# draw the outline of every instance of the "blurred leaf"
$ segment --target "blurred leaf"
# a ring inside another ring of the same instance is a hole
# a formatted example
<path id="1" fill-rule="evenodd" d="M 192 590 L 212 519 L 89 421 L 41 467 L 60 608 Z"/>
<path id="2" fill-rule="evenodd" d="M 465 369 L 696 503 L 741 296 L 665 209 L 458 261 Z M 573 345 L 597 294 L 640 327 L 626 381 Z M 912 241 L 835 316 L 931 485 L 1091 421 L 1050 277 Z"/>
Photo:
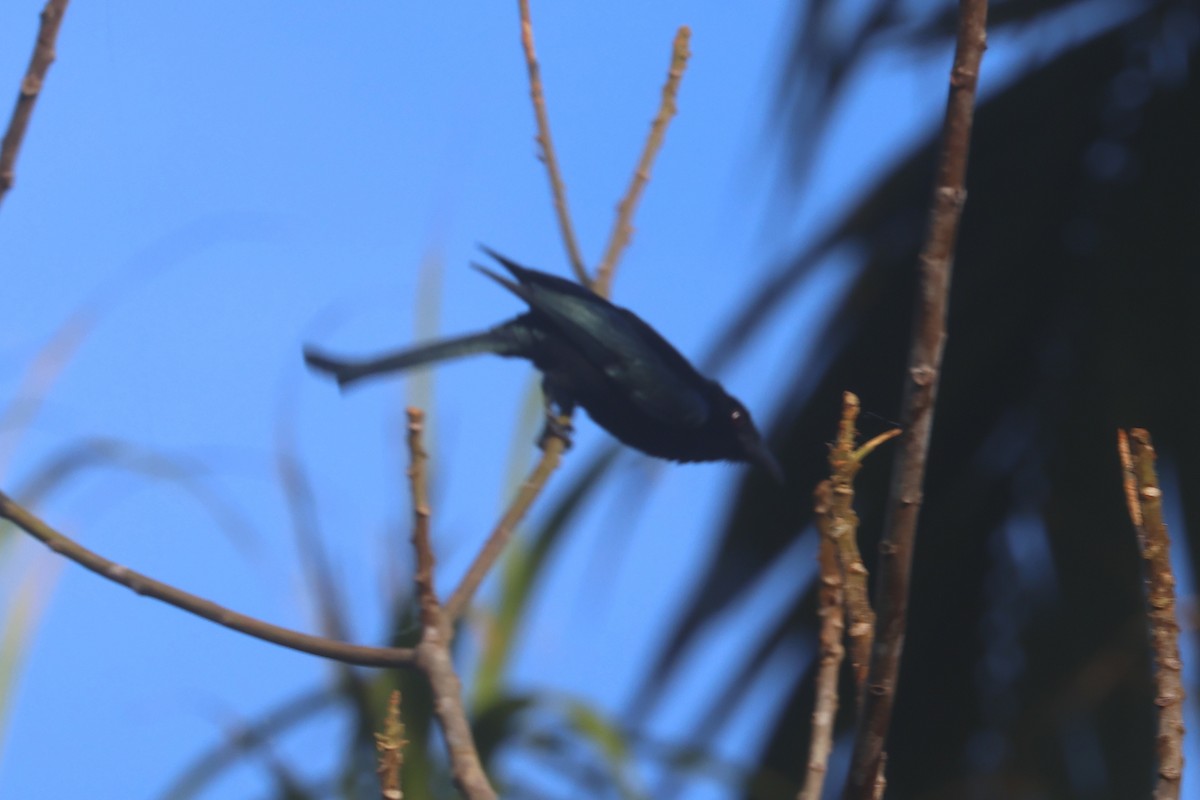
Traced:
<path id="1" fill-rule="evenodd" d="M 635 786 L 634 778 L 631 774 L 630 746 L 623 732 L 605 718 L 600 712 L 584 702 L 568 698 L 561 698 L 557 701 L 564 706 L 564 714 L 571 727 L 586 739 L 603 755 L 613 781 L 623 798 L 640 798 L 644 796 Z"/>
<path id="2" fill-rule="evenodd" d="M 625 729 L 588 704 L 556 693 L 504 695 L 478 715 L 472 728 L 486 767 L 493 769 L 499 749 L 505 746 L 537 751 L 551 760 L 551 767 L 577 783 L 581 796 L 602 796 L 615 788 L 623 797 L 640 797 L 646 794 L 635 788 L 631 772 L 634 756 L 643 761 L 649 761 L 682 779 L 702 778 L 723 787 L 744 790 L 755 800 L 779 800 L 795 796 L 797 785 L 782 775 L 723 760 L 704 748 L 651 739 Z M 578 750 L 581 743 L 589 746 L 593 754 L 602 755 L 603 767 Z M 680 796 L 676 793 L 656 793 L 655 797 Z"/>
<path id="3" fill-rule="evenodd" d="M 56 561 L 51 569 L 41 565 L 26 572 L 13 592 L 0 625 L 0 755 L 4 752 L 3 739 L 7 726 L 9 705 L 18 683 L 20 668 L 28 648 L 31 633 L 40 617 L 45 598 L 52 592 L 58 565 Z"/>
<path id="4" fill-rule="evenodd" d="M 89 299 L 63 322 L 31 360 L 12 402 L 0 414 L 0 433 L 12 433 L 0 446 L 0 476 L 7 470 L 20 439 L 43 406 L 50 389 L 103 316 L 116 304 L 152 278 L 180 265 L 217 244 L 238 241 L 263 241 L 278 235 L 283 230 L 278 220 L 255 214 L 233 212 L 201 217 L 156 239 L 136 252 L 116 273 L 94 288 Z"/>
<path id="5" fill-rule="evenodd" d="M 348 712 L 358 717 L 344 682 L 338 682 L 303 693 L 277 706 L 257 719 L 226 727 L 226 740 L 200 756 L 181 772 L 159 796 L 161 800 L 192 800 L 199 797 L 230 769 L 250 759 L 273 758 L 265 748 L 321 714 L 332 712 Z M 370 685 L 367 706 L 375 712 L 371 725 L 381 725 L 391 691 L 398 686 L 404 695 L 402 713 L 407 741 L 405 765 L 402 773 L 405 796 L 411 800 L 426 800 L 448 796 L 449 778 L 430 750 L 432 707 L 427 682 L 418 672 L 408 671 L 379 671 Z M 349 747 L 346 761 L 330 790 L 317 793 L 324 797 L 333 794 L 351 798 L 376 796 L 377 786 L 373 758 L 359 764 L 357 754 Z"/>
<path id="6" fill-rule="evenodd" d="M 210 717 L 224 732 L 228 750 L 236 751 L 236 758 L 230 758 L 216 769 L 209 763 L 206 774 L 190 770 L 170 788 L 165 796 L 171 798 L 190 798 L 200 792 L 226 768 L 236 761 L 256 762 L 270 774 L 274 782 L 273 796 L 282 800 L 314 800 L 321 794 L 297 777 L 292 769 L 273 752 L 283 727 L 291 727 L 310 715 L 322 705 L 319 697 L 302 697 L 298 703 L 284 708 L 272 721 L 271 736 L 266 735 L 267 726 L 248 724 L 226 709 L 218 709 Z"/>
<path id="7" fill-rule="evenodd" d="M 643 796 L 635 789 L 631 769 L 631 749 L 624 733 L 595 708 L 579 700 L 557 693 L 501 696 L 479 712 L 472 729 L 484 765 L 493 765 L 498 750 L 506 744 L 522 743 L 556 757 L 567 757 L 569 749 L 565 740 L 552 733 L 545 732 L 535 718 L 547 714 L 563 724 L 601 757 L 606 766 L 604 783 L 617 789 L 623 798 L 639 798 Z"/>
<path id="8" fill-rule="evenodd" d="M 701 778 L 714 783 L 723 788 L 741 792 L 752 800 L 789 800 L 797 795 L 798 784 L 786 774 L 758 768 L 751 764 L 734 763 L 718 756 L 705 747 L 656 740 L 626 732 L 640 758 L 652 760 L 667 770 L 673 779 L 693 785 Z M 673 794 L 655 792 L 655 796 L 678 796 Z"/>
<path id="9" fill-rule="evenodd" d="M 11 402 L 0 414 L 0 477 L 5 473 L 19 444 L 21 435 L 25 433 L 43 405 L 51 388 L 95 326 L 96 316 L 91 310 L 79 310 L 69 316 L 31 360 Z"/>
<path id="10" fill-rule="evenodd" d="M 777 90 L 777 104 L 782 113 L 782 124 L 775 123 L 770 134 L 782 137 L 788 162 L 780 184 L 802 185 L 807 179 L 813 159 L 817 156 L 829 121 L 834 118 L 837 105 L 854 89 L 853 83 L 873 57 L 885 52 L 902 64 L 927 56 L 932 49 L 947 47 L 953 36 L 957 19 L 957 4 L 942 3 L 898 3 L 893 0 L 869 0 L 857 4 L 848 13 L 846 5 L 835 0 L 812 0 L 796 6 L 792 47 L 783 62 Z M 1072 8 L 1106 14 L 1123 4 L 1133 13 L 1145 6 L 1142 0 L 999 0 L 988 5 L 988 35 L 994 42 L 1009 31 L 1037 24 L 1058 11 Z M 773 214 L 783 213 L 788 207 L 783 202 Z M 793 193 L 780 191 L 781 199 Z"/>
<path id="11" fill-rule="evenodd" d="M 294 425 L 295 414 L 290 399 L 297 396 L 296 392 L 284 390 L 276 417 L 276 467 L 281 487 L 291 519 L 291 527 L 307 585 L 311 588 L 322 635 L 342 641 L 352 641 L 353 633 L 346 619 L 343 599 L 319 529 L 315 495 L 307 472 L 296 452 Z M 347 744 L 345 763 L 342 773 L 342 784 L 349 797 L 368 776 L 374 781 L 375 735 L 382 713 L 373 705 L 366 682 L 352 666 L 336 662 L 328 662 L 346 706 L 352 714 L 354 735 Z"/>
<path id="12" fill-rule="evenodd" d="M 286 763 L 276 758 L 268 753 L 264 753 L 265 765 L 275 780 L 275 793 L 274 797 L 278 800 L 320 800 L 324 795 L 317 790 L 306 788 L 302 782 L 294 775 Z"/>
<path id="13" fill-rule="evenodd" d="M 1148 425 L 1172 451 L 1187 530 L 1185 552 L 1196 568 L 1200 544 L 1200 423 L 1192 407 L 1200 391 L 1200 318 L 1193 309 L 1200 294 L 1200 242 L 1194 233 L 1200 205 L 1200 74 L 1196 54 L 1200 23 L 1195 3 L 1159 1 L 1128 5 L 1143 12 L 1106 33 L 1039 64 L 979 108 L 950 311 L 950 328 L 915 560 L 907 640 L 889 755 L 889 798 L 933 798 L 973 796 L 1121 798 L 1148 795 L 1153 761 L 1152 701 L 1145 644 L 1119 632 L 1144 623 L 1137 554 L 1123 511 L 1111 435 L 1120 425 Z M 914 288 L 913 275 L 932 182 L 932 141 L 911 152 L 826 234 L 796 255 L 747 305 L 715 357 L 732 358 L 784 305 L 793 288 L 834 252 L 861 252 L 862 263 L 830 324 L 818 334 L 817 361 L 779 379 L 782 413 L 769 437 L 791 480 L 781 493 L 751 473 L 743 479 L 710 568 L 639 697 L 659 695 L 696 633 L 753 583 L 810 519 L 804 498 L 819 479 L 841 391 L 855 390 L 869 409 L 891 418 L 898 412 Z M 809 696 L 784 686 L 764 764 L 794 775 Z M 864 554 L 875 555 L 888 476 L 868 466 L 859 484 Z M 899 47 L 924 46 L 930 26 L 923 24 L 903 33 Z M 1015 21 L 1044 13 L 1030 3 L 1007 3 Z M 1088 758 L 1090 779 L 1071 765 Z"/>
<path id="14" fill-rule="evenodd" d="M 288 700 L 262 715 L 257 721 L 250 721 L 228 735 L 225 741 L 195 759 L 190 766 L 185 768 L 159 797 L 163 800 L 188 800 L 197 796 L 228 769 L 254 753 L 265 743 L 275 740 L 295 727 L 336 706 L 340 699 L 331 687 L 321 687 Z"/>
<path id="15" fill-rule="evenodd" d="M 212 517 L 219 530 L 225 533 L 230 544 L 247 556 L 257 540 L 252 527 L 232 504 L 227 503 L 200 478 L 210 469 L 185 457 L 164 454 L 154 449 L 115 439 L 95 437 L 79 440 L 62 448 L 44 461 L 13 494 L 30 508 L 45 503 L 48 497 L 88 469 L 113 469 L 127 471 L 175 485 L 195 498 Z M 0 551 L 13 532 L 0 527 Z"/>
<path id="16" fill-rule="evenodd" d="M 494 768 L 495 758 L 501 747 L 514 741 L 519 732 L 521 716 L 538 702 L 536 695 L 496 695 L 488 704 L 481 704 L 472 721 L 472 731 L 480 759 L 485 768 L 490 771 Z"/>

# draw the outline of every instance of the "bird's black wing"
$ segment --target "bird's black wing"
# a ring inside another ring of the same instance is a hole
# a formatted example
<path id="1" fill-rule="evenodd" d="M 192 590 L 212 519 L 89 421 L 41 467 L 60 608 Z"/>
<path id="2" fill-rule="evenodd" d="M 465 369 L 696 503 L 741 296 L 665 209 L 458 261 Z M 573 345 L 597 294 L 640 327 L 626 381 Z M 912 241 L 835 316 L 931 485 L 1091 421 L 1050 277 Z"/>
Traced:
<path id="1" fill-rule="evenodd" d="M 484 268 L 478 268 L 511 290 L 552 323 L 558 331 L 581 355 L 598 368 L 645 414 L 675 426 L 700 427 L 708 420 L 711 408 L 702 390 L 708 383 L 682 355 L 649 325 L 631 312 L 610 303 L 584 287 L 562 278 L 522 267 L 488 250 L 520 283 L 515 283 Z"/>

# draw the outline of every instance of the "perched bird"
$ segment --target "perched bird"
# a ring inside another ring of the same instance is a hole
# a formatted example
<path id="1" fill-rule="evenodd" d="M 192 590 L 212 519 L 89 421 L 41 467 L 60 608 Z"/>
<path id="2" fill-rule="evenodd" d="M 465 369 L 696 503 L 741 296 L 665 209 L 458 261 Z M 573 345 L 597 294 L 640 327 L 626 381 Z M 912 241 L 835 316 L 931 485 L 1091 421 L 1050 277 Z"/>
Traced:
<path id="1" fill-rule="evenodd" d="M 542 386 L 546 401 L 566 413 L 581 405 L 593 420 L 622 442 L 655 457 L 684 462 L 725 460 L 754 463 L 782 481 L 782 469 L 766 447 L 747 410 L 718 383 L 700 374 L 684 356 L 634 313 L 617 306 L 575 282 L 521 266 L 487 248 L 483 248 L 517 280 L 513 281 L 480 265 L 473 265 L 526 302 L 531 310 L 493 328 L 475 334 L 435 341 L 367 360 L 342 360 L 307 347 L 304 356 L 310 367 L 333 376 L 342 387 L 369 377 L 470 354 L 487 353 L 530 360 L 543 375 Z"/>

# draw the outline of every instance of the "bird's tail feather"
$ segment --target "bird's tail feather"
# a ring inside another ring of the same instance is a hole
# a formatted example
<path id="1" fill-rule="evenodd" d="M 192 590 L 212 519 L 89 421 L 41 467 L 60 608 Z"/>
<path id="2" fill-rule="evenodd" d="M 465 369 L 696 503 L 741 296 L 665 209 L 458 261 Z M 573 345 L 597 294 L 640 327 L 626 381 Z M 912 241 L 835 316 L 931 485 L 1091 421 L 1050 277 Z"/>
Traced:
<path id="1" fill-rule="evenodd" d="M 508 325 L 501 326 L 475 334 L 435 341 L 367 360 L 346 360 L 334 357 L 313 348 L 305 348 L 304 357 L 307 364 L 313 369 L 331 375 L 343 387 L 369 377 L 396 371 L 401 371 L 424 364 L 481 353 L 492 353 L 502 355 L 518 355 L 519 339 Z"/>

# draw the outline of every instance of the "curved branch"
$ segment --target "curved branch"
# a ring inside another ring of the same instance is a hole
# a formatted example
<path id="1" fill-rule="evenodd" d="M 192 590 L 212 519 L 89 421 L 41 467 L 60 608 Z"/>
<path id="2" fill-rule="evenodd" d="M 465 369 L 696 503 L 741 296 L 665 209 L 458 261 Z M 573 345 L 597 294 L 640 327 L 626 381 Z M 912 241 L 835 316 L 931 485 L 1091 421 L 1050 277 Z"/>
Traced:
<path id="1" fill-rule="evenodd" d="M 247 635 L 292 649 L 354 665 L 378 667 L 413 667 L 415 658 L 414 651 L 406 648 L 382 648 L 350 644 L 285 628 L 239 613 L 113 562 L 86 548 L 51 527 L 4 493 L 0 491 L 0 518 L 6 519 L 43 543 L 52 550 L 103 577 L 128 588 L 139 594 L 153 598 Z"/>

